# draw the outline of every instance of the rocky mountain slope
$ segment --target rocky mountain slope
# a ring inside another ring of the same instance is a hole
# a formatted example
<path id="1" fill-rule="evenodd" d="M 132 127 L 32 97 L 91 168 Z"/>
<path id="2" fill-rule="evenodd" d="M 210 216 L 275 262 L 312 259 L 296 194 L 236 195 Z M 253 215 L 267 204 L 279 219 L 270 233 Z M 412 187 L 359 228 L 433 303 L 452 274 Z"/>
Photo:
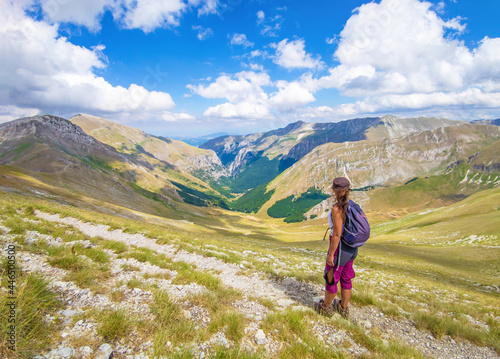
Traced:
<path id="1" fill-rule="evenodd" d="M 158 160 L 154 163 L 145 163 L 119 152 L 113 147 L 103 143 L 88 135 L 78 126 L 64 119 L 53 116 L 37 116 L 20 119 L 0 125 L 0 164 L 14 171 L 19 171 L 37 181 L 80 195 L 150 213 L 161 213 L 175 216 L 176 201 L 179 205 L 182 201 L 175 188 L 163 175 L 171 166 Z M 9 176 L 19 176 L 12 172 Z"/>
<path id="2" fill-rule="evenodd" d="M 256 172 L 266 164 L 270 176 L 263 176 L 260 181 L 250 181 L 246 186 L 242 184 L 235 187 L 239 190 L 253 188 L 268 181 L 306 155 L 316 147 L 326 143 L 333 143 L 354 142 L 364 140 L 381 140 L 387 138 L 396 138 L 413 133 L 445 126 L 457 125 L 456 121 L 434 118 L 415 118 L 401 119 L 390 116 L 380 118 L 363 118 L 333 123 L 307 123 L 299 121 L 277 130 L 243 136 L 227 136 L 214 139 L 205 143 L 200 147 L 214 150 L 235 179 L 240 182 L 252 172 Z"/>
<path id="3" fill-rule="evenodd" d="M 81 114 L 70 118 L 71 122 L 81 127 L 86 133 L 100 141 L 114 147 L 120 152 L 132 155 L 143 155 L 153 157 L 161 161 L 171 164 L 181 171 L 187 172 L 193 175 L 198 175 L 203 174 L 202 177 L 216 179 L 227 174 L 226 170 L 215 153 L 210 150 L 206 150 L 191 146 L 183 142 L 162 137 L 158 137 L 150 135 L 138 129 L 122 125 L 94 116 Z"/>
<path id="4" fill-rule="evenodd" d="M 99 118 L 80 116 L 74 119 L 74 123 L 55 116 L 36 116 L 21 119 L 0 125 L 0 165 L 8 165 L 15 169 L 22 169 L 26 174 L 43 182 L 84 196 L 130 207 L 149 213 L 169 213 L 173 216 L 184 207 L 183 202 L 204 206 L 219 205 L 225 206 L 223 197 L 206 182 L 191 173 L 212 181 L 226 171 L 213 152 L 196 148 L 177 141 L 156 138 L 143 133 L 139 130 L 115 124 Z M 76 123 L 84 124 L 86 129 L 97 137 L 110 143 L 106 144 L 85 132 Z"/>
<path id="5" fill-rule="evenodd" d="M 267 191 L 274 191 L 272 198 L 264 205 L 259 213 L 263 214 L 277 201 L 291 195 L 298 197 L 310 188 L 315 188 L 327 194 L 331 193 L 329 186 L 333 177 L 344 176 L 350 179 L 355 190 L 352 196 L 366 205 L 377 188 L 398 186 L 418 177 L 425 177 L 442 174 L 453 171 L 453 164 L 470 161 L 469 156 L 483 158 L 482 165 L 476 165 L 476 171 L 490 172 L 494 175 L 484 186 L 491 184 L 498 185 L 499 172 L 495 167 L 498 159 L 494 149 L 500 137 L 500 128 L 495 126 L 460 123 L 454 126 L 444 127 L 433 130 L 414 133 L 407 136 L 383 139 L 378 141 L 368 140 L 340 144 L 330 143 L 317 147 L 267 185 Z M 324 210 L 332 204 L 326 201 L 309 213 L 324 217 Z M 455 188 L 457 194 L 464 191 L 464 188 Z M 476 186 L 475 191 L 482 187 Z"/>

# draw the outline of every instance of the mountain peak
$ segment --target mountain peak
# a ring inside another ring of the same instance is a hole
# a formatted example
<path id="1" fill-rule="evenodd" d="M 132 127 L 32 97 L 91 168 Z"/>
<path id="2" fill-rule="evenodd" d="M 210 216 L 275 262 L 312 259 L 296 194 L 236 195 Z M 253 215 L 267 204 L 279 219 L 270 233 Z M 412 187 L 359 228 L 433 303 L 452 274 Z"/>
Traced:
<path id="1" fill-rule="evenodd" d="M 399 120 L 399 118 L 392 115 L 386 115 L 382 117 L 381 117 L 380 121 L 384 122 L 388 122 L 395 121 Z"/>

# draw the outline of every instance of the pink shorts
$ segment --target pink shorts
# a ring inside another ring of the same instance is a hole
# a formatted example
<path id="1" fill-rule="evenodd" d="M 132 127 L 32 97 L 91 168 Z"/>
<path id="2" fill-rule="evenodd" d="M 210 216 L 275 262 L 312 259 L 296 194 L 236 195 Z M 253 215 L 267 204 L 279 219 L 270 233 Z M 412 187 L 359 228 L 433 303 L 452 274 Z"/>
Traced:
<path id="1" fill-rule="evenodd" d="M 325 286 L 325 290 L 333 294 L 338 292 L 338 287 L 337 285 L 340 280 L 341 288 L 346 289 L 352 289 L 352 284 L 351 280 L 355 277 L 355 273 L 353 267 L 353 260 L 347 262 L 344 266 L 336 267 L 337 266 L 332 267 L 326 264 L 324 272 Z M 327 274 L 333 267 L 333 282 L 329 284 Z"/>

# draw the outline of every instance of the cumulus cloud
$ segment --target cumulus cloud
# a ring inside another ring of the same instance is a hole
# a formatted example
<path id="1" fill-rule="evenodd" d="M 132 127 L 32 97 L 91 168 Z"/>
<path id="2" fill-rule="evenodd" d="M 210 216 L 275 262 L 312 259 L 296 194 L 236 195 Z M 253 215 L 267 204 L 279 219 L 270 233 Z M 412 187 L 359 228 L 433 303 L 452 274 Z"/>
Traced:
<path id="1" fill-rule="evenodd" d="M 187 86 L 192 92 L 206 98 L 225 98 L 231 102 L 236 103 L 245 101 L 254 102 L 261 102 L 267 100 L 267 95 L 262 88 L 262 86 L 270 85 L 271 81 L 269 75 L 265 73 L 259 73 L 251 71 L 242 71 L 233 76 L 227 75 L 222 75 L 217 78 L 216 81 L 207 86 L 200 85 L 196 86 L 192 85 Z"/>
<path id="2" fill-rule="evenodd" d="M 245 102 L 233 103 L 224 103 L 213 107 L 209 107 L 204 113 L 204 116 L 210 117 L 223 118 L 233 118 L 237 119 L 241 118 L 246 119 L 260 119 L 267 118 L 270 114 L 269 109 L 265 105 L 252 102 Z"/>
<path id="3" fill-rule="evenodd" d="M 254 43 L 249 41 L 246 36 L 247 35 L 243 34 L 242 34 L 237 33 L 233 34 L 230 40 L 231 45 L 240 45 L 246 48 L 247 47 L 253 47 L 254 45 Z"/>
<path id="4" fill-rule="evenodd" d="M 40 5 L 45 18 L 47 20 L 52 23 L 57 23 L 68 22 L 87 27 L 88 28 L 93 31 L 100 30 L 100 18 L 106 9 L 110 8 L 114 2 L 113 0 L 88 0 L 84 1 L 74 0 L 67 0 L 63 1 L 57 0 L 41 0 Z"/>
<path id="5" fill-rule="evenodd" d="M 262 87 L 271 85 L 271 81 L 269 75 L 263 72 L 243 71 L 232 76 L 224 74 L 220 76 L 213 82 L 207 86 L 201 85 L 196 86 L 192 85 L 187 86 L 192 92 L 206 98 L 221 98 L 225 99 L 229 102 L 208 108 L 203 115 L 212 117 L 235 118 L 260 118 L 269 116 L 269 110 L 267 106 L 268 95 Z"/>
<path id="6" fill-rule="evenodd" d="M 71 23 L 89 28 L 92 32 L 100 30 L 100 20 L 104 12 L 110 11 L 117 22 L 126 29 L 140 29 L 147 33 L 159 28 L 179 26 L 181 17 L 191 9 L 198 9 L 198 16 L 213 14 L 217 14 L 219 5 L 218 0 L 88 0 L 84 1 L 78 0 L 40 0 L 37 4 L 41 9 L 45 20 L 51 23 Z M 22 0 L 26 3 L 35 4 L 35 0 Z"/>
<path id="7" fill-rule="evenodd" d="M 416 110 L 440 111 L 445 108 L 458 108 L 457 112 L 469 109 L 498 107 L 498 93 L 500 89 L 500 38 L 485 38 L 472 50 L 450 33 L 458 35 L 466 29 L 460 17 L 445 21 L 432 10 L 432 4 L 415 0 L 383 0 L 379 3 L 372 2 L 359 7 L 348 21 L 338 39 L 339 44 L 334 56 L 339 65 L 330 69 L 328 75 L 315 78 L 309 73 L 304 75 L 297 81 L 300 86 L 313 94 L 323 89 L 338 89 L 344 95 L 362 99 L 357 102 L 336 107 L 328 111 L 326 106 L 321 108 L 323 115 L 327 112 L 332 116 L 391 112 L 401 110 Z"/>
<path id="8" fill-rule="evenodd" d="M 306 53 L 305 48 L 305 42 L 303 39 L 299 39 L 289 42 L 287 38 L 278 43 L 274 43 L 270 46 L 276 50 L 276 54 L 272 61 L 280 66 L 290 70 L 304 68 L 312 69 L 321 68 L 324 66 L 319 58 L 313 58 L 311 54 Z"/>
<path id="9" fill-rule="evenodd" d="M 272 96 L 269 102 L 271 106 L 277 109 L 281 112 L 286 112 L 294 110 L 300 107 L 316 100 L 311 92 L 306 89 L 297 82 L 293 82 L 289 83 L 284 81 L 277 82 L 277 86 L 280 90 Z"/>
<path id="10" fill-rule="evenodd" d="M 500 57 L 499 40 L 485 38 L 477 48 L 471 51 L 461 42 L 445 35 L 447 30 L 464 31 L 459 19 L 443 20 L 431 9 L 430 3 L 413 0 L 383 0 L 380 4 L 371 3 L 361 6 L 345 25 L 335 57 L 341 63 L 342 71 L 338 70 L 339 76 L 350 77 L 350 81 L 343 81 L 339 87 L 348 96 L 376 95 L 382 93 L 397 93 L 401 94 L 428 93 L 439 91 L 458 91 L 469 86 L 487 86 L 486 77 L 500 79 L 499 63 Z M 373 68 L 370 75 L 365 72 L 356 76 L 360 68 Z"/>
<path id="11" fill-rule="evenodd" d="M 161 113 L 174 107 L 174 102 L 168 93 L 147 90 L 142 86 L 133 83 L 129 87 L 115 86 L 95 74 L 95 69 L 104 69 L 106 65 L 98 55 L 104 50 L 103 46 L 96 46 L 93 50 L 72 44 L 65 38 L 58 35 L 58 26 L 34 20 L 24 14 L 23 8 L 10 2 L 2 1 L 5 10 L 0 15 L 0 47 L 2 54 L 2 75 L 0 79 L 0 112 L 7 112 L 9 108 L 24 109 L 29 113 L 36 109 L 51 113 L 66 114 L 91 111 L 99 114 L 122 113 Z M 13 114 L 20 113 L 17 109 Z"/>
<path id="12" fill-rule="evenodd" d="M 210 28 L 204 28 L 201 26 L 193 26 L 192 28 L 197 31 L 197 38 L 201 41 L 205 40 L 212 36 L 213 36 L 213 30 Z"/>

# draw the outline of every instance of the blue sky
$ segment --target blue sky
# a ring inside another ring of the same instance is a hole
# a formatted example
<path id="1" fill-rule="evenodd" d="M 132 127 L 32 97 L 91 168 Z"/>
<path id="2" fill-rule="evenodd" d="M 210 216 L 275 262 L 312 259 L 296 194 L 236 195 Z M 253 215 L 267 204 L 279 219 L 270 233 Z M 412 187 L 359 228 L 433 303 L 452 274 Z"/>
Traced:
<path id="1" fill-rule="evenodd" d="M 497 0 L 446 0 L 440 1 L 394 0 L 365 1 L 355 0 L 291 1 L 195 0 L 0 0 L 0 48 L 2 54 L 0 88 L 0 123 L 22 116 L 50 113 L 68 118 L 78 113 L 86 113 L 142 129 L 153 134 L 174 137 L 184 135 L 198 136 L 216 132 L 245 133 L 271 130 L 295 121 L 324 122 L 389 114 L 401 117 L 434 116 L 465 120 L 500 117 L 500 28 L 497 24 L 500 4 Z"/>

